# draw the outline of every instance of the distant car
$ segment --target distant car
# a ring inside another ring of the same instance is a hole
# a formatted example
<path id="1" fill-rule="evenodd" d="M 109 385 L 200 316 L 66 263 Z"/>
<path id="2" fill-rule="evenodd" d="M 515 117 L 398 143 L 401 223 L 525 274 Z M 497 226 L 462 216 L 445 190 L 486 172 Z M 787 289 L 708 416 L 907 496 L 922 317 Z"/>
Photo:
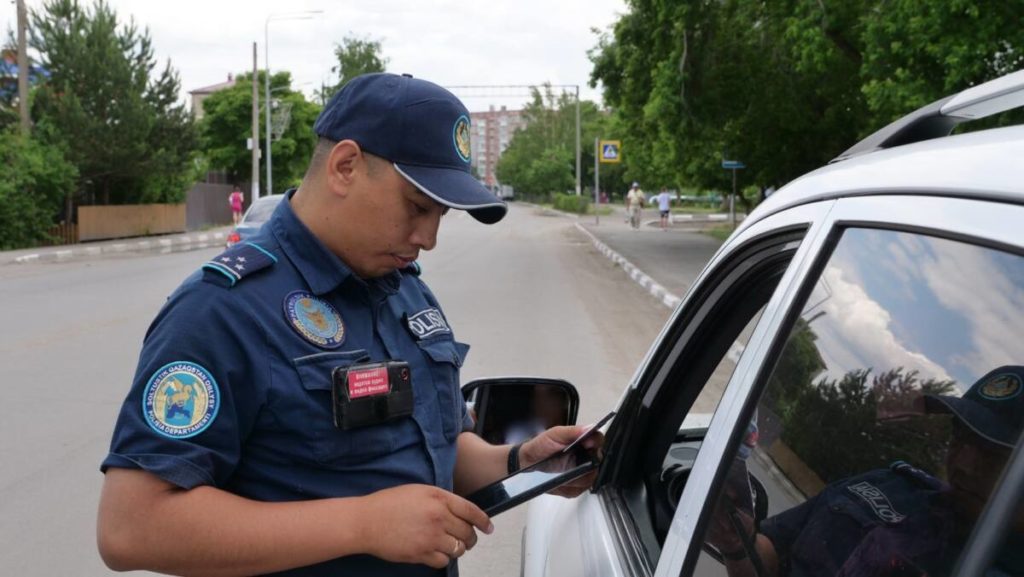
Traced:
<path id="1" fill-rule="evenodd" d="M 897 576 L 949 575 L 963 577 L 1024 575 L 1024 443 L 1020 441 L 1024 407 L 1024 125 L 948 135 L 957 123 L 1024 106 L 1024 70 L 936 102 L 878 131 L 825 166 L 790 183 L 761 203 L 718 250 L 678 307 L 625 389 L 609 428 L 593 491 L 574 500 L 543 495 L 530 504 L 523 540 L 521 576 L 537 577 Z M 491 410 L 476 408 L 481 424 L 493 418 Z M 514 398 L 496 406 L 507 412 Z"/>
<path id="2" fill-rule="evenodd" d="M 227 237 L 226 246 L 231 247 L 256 233 L 261 227 L 269 219 L 280 202 L 285 197 L 284 193 L 258 198 L 246 212 L 241 220 Z"/>

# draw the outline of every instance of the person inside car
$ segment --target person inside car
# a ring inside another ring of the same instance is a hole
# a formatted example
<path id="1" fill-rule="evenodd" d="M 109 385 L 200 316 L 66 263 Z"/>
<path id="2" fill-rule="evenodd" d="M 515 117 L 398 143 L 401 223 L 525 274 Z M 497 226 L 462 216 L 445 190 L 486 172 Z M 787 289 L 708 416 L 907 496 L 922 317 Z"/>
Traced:
<path id="1" fill-rule="evenodd" d="M 875 470 L 831 484 L 806 502 L 763 521 L 755 532 L 748 496 L 733 483 L 727 483 L 716 507 L 706 542 L 717 549 L 731 577 L 820 576 L 869 576 L 912 577 L 950 574 L 1016 443 L 1024 422 L 1024 366 L 1006 366 L 993 370 L 976 382 L 963 397 L 923 395 L 925 412 L 951 414 L 954 418 L 946 458 L 947 480 L 942 480 L 901 460 L 887 468 Z M 986 577 L 1024 575 L 1024 507 L 1018 507 L 1009 538 Z"/>

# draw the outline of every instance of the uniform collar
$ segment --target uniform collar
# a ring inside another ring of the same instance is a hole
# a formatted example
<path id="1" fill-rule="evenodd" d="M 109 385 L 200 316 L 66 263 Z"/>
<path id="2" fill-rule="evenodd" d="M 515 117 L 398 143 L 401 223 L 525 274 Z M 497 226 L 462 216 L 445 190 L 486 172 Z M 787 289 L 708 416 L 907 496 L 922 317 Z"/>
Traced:
<path id="1" fill-rule="evenodd" d="M 369 290 L 377 288 L 386 295 L 394 294 L 398 291 L 401 275 L 398 270 L 377 279 L 364 280 L 360 278 L 338 257 L 333 253 L 298 219 L 289 203 L 297 190 L 291 189 L 285 193 L 285 199 L 277 207 L 273 216 L 268 223 L 286 255 L 296 268 L 314 294 L 318 296 L 331 292 L 350 279 Z"/>

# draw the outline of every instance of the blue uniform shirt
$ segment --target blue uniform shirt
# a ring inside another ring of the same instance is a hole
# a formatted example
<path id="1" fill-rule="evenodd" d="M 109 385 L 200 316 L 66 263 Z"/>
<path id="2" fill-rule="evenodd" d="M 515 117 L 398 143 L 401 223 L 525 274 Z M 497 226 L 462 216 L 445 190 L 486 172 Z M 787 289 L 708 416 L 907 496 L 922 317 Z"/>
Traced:
<path id="1" fill-rule="evenodd" d="M 961 551 L 952 505 L 950 489 L 944 482 L 903 462 L 896 462 L 890 468 L 876 470 L 831 484 L 819 494 L 798 506 L 767 519 L 760 525 L 760 531 L 772 541 L 780 560 L 780 575 L 791 577 L 908 577 L 949 575 Z M 1001 555 L 998 564 L 1020 568 L 1020 560 L 1011 555 Z M 987 571 L 986 576 L 1004 575 L 996 568 Z"/>
<path id="2" fill-rule="evenodd" d="M 132 388 L 121 410 L 103 471 L 110 467 L 143 469 L 185 489 L 208 484 L 258 501 L 291 501 L 364 495 L 401 484 L 422 483 L 452 491 L 457 435 L 471 425 L 459 388 L 459 370 L 469 347 L 457 342 L 435 298 L 412 268 L 365 282 L 323 246 L 297 218 L 286 200 L 250 242 L 229 249 L 187 279 L 171 296 L 147 332 Z M 334 368 L 392 359 L 410 363 L 414 401 L 413 416 L 345 432 L 333 426 L 331 401 L 332 373 Z M 428 567 L 388 563 L 370 556 L 353 556 L 291 572 L 295 575 L 361 574 L 416 575 L 436 573 Z M 357 523 L 361 520 L 339 518 L 338 523 Z"/>

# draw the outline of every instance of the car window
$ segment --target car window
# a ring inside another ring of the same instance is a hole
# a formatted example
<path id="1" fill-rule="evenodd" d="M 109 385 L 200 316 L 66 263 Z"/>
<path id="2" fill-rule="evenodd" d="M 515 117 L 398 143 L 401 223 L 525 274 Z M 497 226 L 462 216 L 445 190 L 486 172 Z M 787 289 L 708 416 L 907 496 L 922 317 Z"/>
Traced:
<path id="1" fill-rule="evenodd" d="M 258 224 L 268 221 L 280 201 L 280 198 L 268 198 L 259 200 L 255 203 L 245 215 L 244 220 L 245 224 Z"/>
<path id="2" fill-rule="evenodd" d="M 650 424 L 632 439 L 627 437 L 624 444 L 644 449 L 636 452 L 635 462 L 625 458 L 618 468 L 625 471 L 616 482 L 622 486 L 623 496 L 643 551 L 636 562 L 653 566 L 659 557 L 693 464 L 703 447 L 704 435 L 751 337 L 799 246 L 806 230 L 797 229 L 750 243 L 721 263 L 701 285 L 707 293 L 693 295 L 662 341 L 663 347 L 652 359 L 654 377 L 650 388 L 642 395 L 648 407 L 635 422 Z"/>
<path id="3" fill-rule="evenodd" d="M 715 490 L 716 504 L 703 534 L 704 551 L 695 569 L 698 575 L 736 575 L 950 575 L 1020 435 L 1024 412 L 1024 327 L 1018 320 L 1024 307 L 1024 257 L 951 239 L 879 229 L 846 229 L 821 270 L 760 397 L 742 443 L 728 453 L 730 459 Z M 991 575 L 1024 575 L 1024 513 L 1019 508 Z"/>

